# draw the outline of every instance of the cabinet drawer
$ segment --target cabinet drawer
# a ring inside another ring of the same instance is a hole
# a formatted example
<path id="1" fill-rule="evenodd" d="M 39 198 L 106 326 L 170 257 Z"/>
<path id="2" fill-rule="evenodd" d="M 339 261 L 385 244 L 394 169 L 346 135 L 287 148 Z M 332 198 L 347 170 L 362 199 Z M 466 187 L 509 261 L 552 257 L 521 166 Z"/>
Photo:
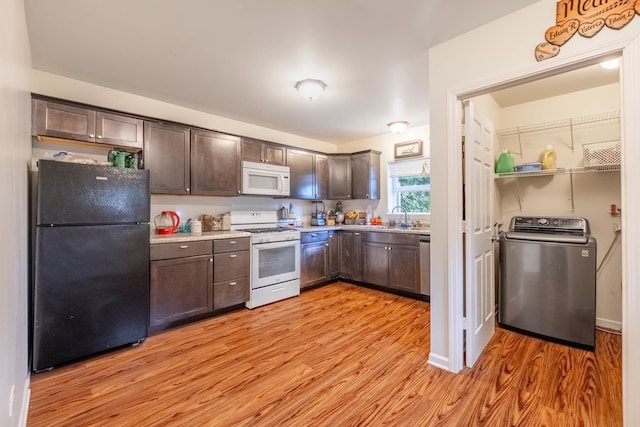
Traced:
<path id="1" fill-rule="evenodd" d="M 250 258 L 249 251 L 239 251 L 235 252 L 231 252 L 214 255 L 214 275 L 213 282 L 219 282 L 226 281 L 243 277 L 248 277 L 250 269 Z"/>
<path id="2" fill-rule="evenodd" d="M 213 240 L 213 253 L 217 254 L 227 252 L 248 250 L 250 246 L 249 241 L 249 237 L 244 237 L 240 238 L 226 239 Z"/>
<path id="3" fill-rule="evenodd" d="M 173 258 L 188 257 L 200 255 L 209 255 L 212 253 L 211 248 L 211 241 L 188 241 L 190 242 L 168 243 L 150 245 L 150 259 L 153 260 L 171 259 Z"/>
<path id="4" fill-rule="evenodd" d="M 228 281 L 213 283 L 213 309 L 217 310 L 244 303 L 249 300 L 249 281 L 248 277 Z"/>
<path id="5" fill-rule="evenodd" d="M 399 245 L 412 245 L 419 246 L 419 235 L 413 234 L 392 233 L 382 232 L 363 232 L 362 235 L 362 240 L 369 242 L 390 244 Z"/>
<path id="6" fill-rule="evenodd" d="M 301 233 L 301 244 L 310 243 L 320 242 L 324 242 L 328 241 L 329 237 L 329 231 L 320 231 L 316 232 L 307 232 Z"/>

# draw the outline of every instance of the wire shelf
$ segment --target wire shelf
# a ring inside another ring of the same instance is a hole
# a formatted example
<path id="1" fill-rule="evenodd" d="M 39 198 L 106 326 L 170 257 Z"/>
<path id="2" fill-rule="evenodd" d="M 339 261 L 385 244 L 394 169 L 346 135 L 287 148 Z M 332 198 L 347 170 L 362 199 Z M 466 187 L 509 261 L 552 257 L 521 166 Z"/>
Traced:
<path id="1" fill-rule="evenodd" d="M 567 168 L 560 168 L 556 169 L 535 171 L 517 172 L 495 174 L 495 179 L 514 178 L 524 177 L 547 176 L 574 174 L 594 173 L 605 172 L 611 172 L 620 171 L 621 169 L 619 164 L 612 165 L 605 165 L 585 167 Z"/>
<path id="2" fill-rule="evenodd" d="M 553 121 L 544 122 L 535 124 L 509 128 L 499 130 L 495 131 L 498 136 L 503 136 L 514 135 L 557 128 L 585 124 L 620 119 L 620 111 L 612 111 L 610 112 L 600 113 Z"/>

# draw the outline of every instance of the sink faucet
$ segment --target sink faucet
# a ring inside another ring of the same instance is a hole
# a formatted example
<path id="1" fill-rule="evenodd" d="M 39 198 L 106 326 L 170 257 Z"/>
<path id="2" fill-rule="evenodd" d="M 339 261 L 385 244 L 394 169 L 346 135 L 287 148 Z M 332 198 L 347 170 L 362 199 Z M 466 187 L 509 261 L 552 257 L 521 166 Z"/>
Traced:
<path id="1" fill-rule="evenodd" d="M 408 224 L 408 213 L 406 209 L 406 208 L 401 205 L 399 205 L 395 207 L 391 210 L 392 215 L 393 214 L 395 210 L 399 208 L 404 211 L 405 217 L 404 224 Z"/>

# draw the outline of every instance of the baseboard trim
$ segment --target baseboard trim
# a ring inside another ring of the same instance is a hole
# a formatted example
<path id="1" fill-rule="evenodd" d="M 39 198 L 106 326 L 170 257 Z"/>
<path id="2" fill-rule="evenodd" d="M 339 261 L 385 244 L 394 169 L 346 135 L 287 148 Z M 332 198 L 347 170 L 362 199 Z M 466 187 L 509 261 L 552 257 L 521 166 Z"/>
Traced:
<path id="1" fill-rule="evenodd" d="M 607 319 L 600 318 L 596 318 L 596 326 L 615 331 L 622 332 L 622 322 L 618 321 L 614 321 Z"/>
<path id="2" fill-rule="evenodd" d="M 429 355 L 428 364 L 447 371 L 451 371 L 449 365 L 449 359 L 440 355 L 439 355 L 432 352 Z"/>
<path id="3" fill-rule="evenodd" d="M 24 390 L 22 398 L 22 406 L 20 410 L 20 414 L 18 426 L 25 427 L 27 426 L 28 413 L 30 401 L 30 396 L 31 392 L 30 387 L 30 380 L 29 376 L 25 382 Z"/>

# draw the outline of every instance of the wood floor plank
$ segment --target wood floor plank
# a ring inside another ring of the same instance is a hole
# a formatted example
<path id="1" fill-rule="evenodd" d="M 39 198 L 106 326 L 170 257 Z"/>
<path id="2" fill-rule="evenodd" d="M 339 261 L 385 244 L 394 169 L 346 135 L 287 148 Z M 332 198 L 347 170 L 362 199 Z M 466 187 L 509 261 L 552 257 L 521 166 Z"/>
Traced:
<path id="1" fill-rule="evenodd" d="M 252 310 L 241 310 L 155 334 L 137 347 L 124 348 L 32 377 L 28 426 L 357 426 L 369 426 L 548 425 L 621 426 L 621 336 L 598 332 L 596 352 L 575 349 L 499 329 L 475 365 L 455 375 L 429 365 L 430 307 L 428 303 L 339 282 L 306 292 L 300 296 Z"/>

